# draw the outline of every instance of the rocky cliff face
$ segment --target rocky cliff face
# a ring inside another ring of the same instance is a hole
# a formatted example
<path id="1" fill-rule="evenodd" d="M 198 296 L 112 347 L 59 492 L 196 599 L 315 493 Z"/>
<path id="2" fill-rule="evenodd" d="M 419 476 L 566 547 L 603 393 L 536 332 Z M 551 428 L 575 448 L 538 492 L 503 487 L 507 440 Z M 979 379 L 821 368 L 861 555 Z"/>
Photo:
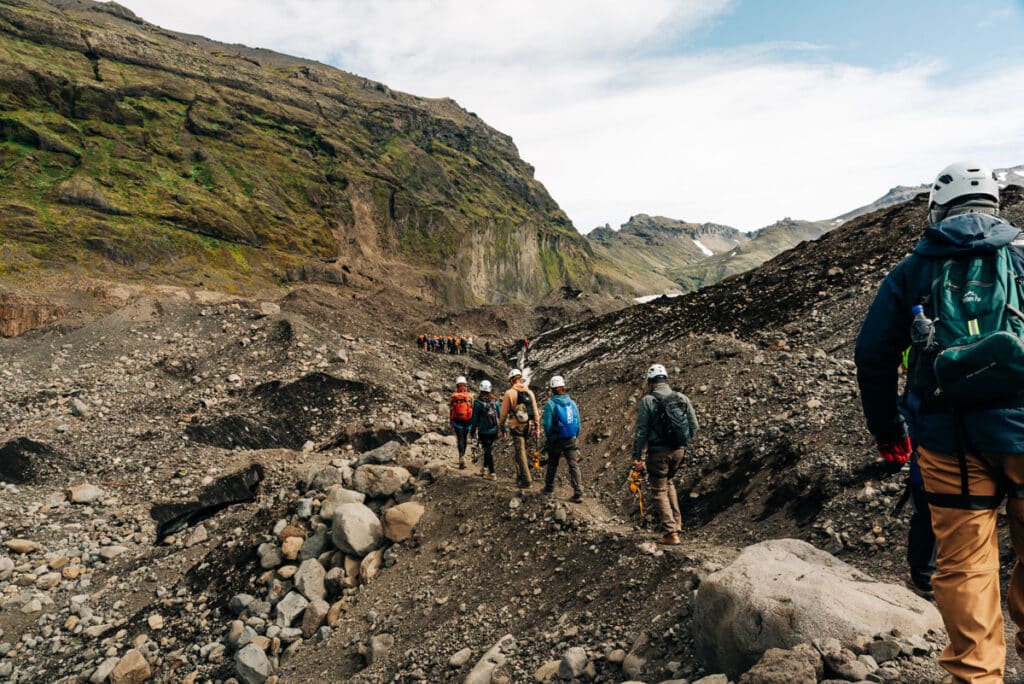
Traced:
<path id="1" fill-rule="evenodd" d="M 565 285 L 591 285 L 588 246 L 518 154 L 512 140 L 451 101 L 418 98 L 318 63 L 173 33 L 147 23 L 114 3 L 14 0 L 0 4 L 0 220 L 5 244 L 0 252 L 0 275 L 23 280 L 44 269 L 228 289 L 272 285 L 296 278 L 365 284 L 384 277 L 406 290 L 464 304 L 534 298 Z"/>

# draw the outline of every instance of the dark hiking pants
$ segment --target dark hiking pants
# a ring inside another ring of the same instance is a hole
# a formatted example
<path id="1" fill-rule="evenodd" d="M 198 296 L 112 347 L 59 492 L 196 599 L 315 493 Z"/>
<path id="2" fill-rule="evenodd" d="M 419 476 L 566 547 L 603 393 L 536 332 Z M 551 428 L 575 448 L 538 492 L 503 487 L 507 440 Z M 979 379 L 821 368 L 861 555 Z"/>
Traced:
<path id="1" fill-rule="evenodd" d="M 559 460 L 565 458 L 571 486 L 575 495 L 582 496 L 581 478 L 579 464 L 580 453 L 575 438 L 548 441 L 548 458 L 545 476 L 545 491 L 549 492 L 553 491 Z"/>

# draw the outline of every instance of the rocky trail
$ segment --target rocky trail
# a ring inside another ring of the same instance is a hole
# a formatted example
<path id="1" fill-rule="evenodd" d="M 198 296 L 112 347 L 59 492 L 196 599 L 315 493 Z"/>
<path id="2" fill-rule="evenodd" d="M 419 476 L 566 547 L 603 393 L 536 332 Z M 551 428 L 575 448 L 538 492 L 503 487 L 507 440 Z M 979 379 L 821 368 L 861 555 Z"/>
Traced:
<path id="1" fill-rule="evenodd" d="M 939 681 L 937 617 L 927 603 L 901 588 L 908 509 L 892 512 L 903 486 L 898 477 L 882 479 L 872 464 L 873 444 L 863 427 L 850 352 L 857 323 L 892 256 L 883 245 L 912 244 L 916 204 L 853 220 L 828 239 L 799 247 L 754 272 L 698 293 L 556 328 L 549 321 L 569 316 L 553 302 L 534 310 L 431 311 L 383 294 L 301 288 L 273 302 L 138 288 L 92 312 L 77 311 L 17 338 L 0 340 L 0 481 L 0 680 L 61 682 L 564 681 L 702 682 Z M 495 357 L 436 355 L 416 350 L 414 335 L 431 326 L 472 329 L 496 339 L 527 334 L 545 319 L 547 329 L 526 355 L 541 402 L 550 373 L 562 373 L 581 408 L 584 504 L 572 504 L 564 478 L 552 498 L 515 488 L 507 443 L 497 450 L 498 482 L 487 481 L 456 466 L 454 437 L 447 435 L 447 397 L 456 374 L 504 385 L 506 362 Z M 678 480 L 684 522 L 682 547 L 657 547 L 625 486 L 636 403 L 644 391 L 642 369 L 659 360 L 694 402 L 703 425 Z M 794 571 L 797 577 L 826 578 L 823 585 L 792 585 L 781 599 L 758 593 Z M 759 553 L 775 579 L 743 580 L 740 560 Z M 793 596 L 815 602 L 777 623 L 770 616 Z M 733 628 L 751 614 L 766 620 L 743 635 Z M 843 620 L 855 620 L 842 641 L 827 636 Z M 707 608 L 712 595 L 753 601 Z M 736 658 L 715 655 L 720 644 L 735 644 Z M 1020 195 L 1010 192 L 1009 211 L 1019 211 Z M 1021 666 L 1011 655 L 1011 678 Z"/>

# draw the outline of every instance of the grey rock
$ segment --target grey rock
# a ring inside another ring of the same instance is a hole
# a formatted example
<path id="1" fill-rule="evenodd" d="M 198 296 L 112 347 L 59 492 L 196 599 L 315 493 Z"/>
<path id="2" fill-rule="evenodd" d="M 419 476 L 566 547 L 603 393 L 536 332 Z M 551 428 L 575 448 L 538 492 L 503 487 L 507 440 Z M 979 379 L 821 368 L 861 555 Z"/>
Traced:
<path id="1" fill-rule="evenodd" d="M 308 600 L 295 590 L 287 594 L 275 607 L 275 624 L 283 628 L 291 626 L 294 621 L 304 610 L 308 604 Z"/>
<path id="2" fill-rule="evenodd" d="M 103 490 L 92 484 L 87 483 L 76 485 L 69 488 L 68 493 L 68 497 L 72 503 L 85 504 L 91 504 L 103 498 L 104 494 Z"/>
<path id="3" fill-rule="evenodd" d="M 248 644 L 237 652 L 235 658 L 235 670 L 240 680 L 246 684 L 263 684 L 273 671 L 270 661 L 264 651 L 254 644 Z"/>
<path id="4" fill-rule="evenodd" d="M 246 610 L 249 609 L 256 600 L 256 598 L 251 595 L 242 593 L 232 597 L 229 602 L 229 607 L 233 614 L 237 616 Z"/>
<path id="5" fill-rule="evenodd" d="M 375 513 L 363 504 L 349 503 L 340 505 L 333 516 L 331 533 L 332 541 L 337 548 L 347 554 L 360 558 L 380 546 L 383 540 L 383 533 L 381 524 Z"/>
<path id="6" fill-rule="evenodd" d="M 363 657 L 368 667 L 370 665 L 381 660 L 394 645 L 395 641 L 393 636 L 389 634 L 380 634 L 372 637 L 359 645 L 359 652 Z"/>
<path id="7" fill-rule="evenodd" d="M 296 505 L 296 515 L 301 519 L 305 520 L 311 517 L 313 513 L 313 499 L 309 498 L 301 498 Z"/>
<path id="8" fill-rule="evenodd" d="M 386 465 L 395 461 L 401 449 L 401 444 L 396 441 L 389 441 L 383 445 L 361 455 L 357 461 L 357 467 L 369 464 L 378 465 Z"/>
<path id="9" fill-rule="evenodd" d="M 273 569 L 279 567 L 283 561 L 281 550 L 276 544 L 268 542 L 263 542 L 257 549 L 257 553 L 259 557 L 261 569 Z"/>
<path id="10" fill-rule="evenodd" d="M 868 651 L 877 663 L 882 664 L 899 656 L 901 652 L 901 646 L 897 641 L 890 639 L 884 639 L 877 641 L 872 641 L 868 646 Z"/>
<path id="11" fill-rule="evenodd" d="M 838 559 L 799 540 L 785 539 L 764 542 L 746 548 L 731 565 L 710 575 L 702 581 L 695 600 L 694 628 L 696 650 L 709 668 L 722 670 L 734 678 L 751 668 L 768 648 L 790 648 L 820 637 L 834 637 L 844 642 L 851 641 L 859 635 L 880 633 L 895 628 L 904 633 L 922 633 L 931 629 L 942 630 L 941 618 L 933 605 L 901 586 L 878 582 Z"/>
<path id="12" fill-rule="evenodd" d="M 345 473 L 343 469 L 328 465 L 315 471 L 309 479 L 308 488 L 326 491 L 335 485 L 339 485 L 344 486 L 346 482 Z"/>
<path id="13" fill-rule="evenodd" d="M 185 540 L 185 547 L 191 547 L 206 542 L 209 538 L 208 532 L 204 525 L 200 524 L 195 527 Z"/>
<path id="14" fill-rule="evenodd" d="M 304 597 L 311 601 L 322 600 L 326 597 L 325 578 L 325 570 L 317 559 L 309 559 L 302 562 L 294 577 L 295 587 Z"/>
<path id="15" fill-rule="evenodd" d="M 85 402 L 78 398 L 73 398 L 70 403 L 70 410 L 73 416 L 84 418 L 89 418 L 92 414 L 92 409 Z"/>
<path id="16" fill-rule="evenodd" d="M 307 639 L 313 637 L 316 632 L 324 623 L 330 608 L 329 604 L 323 600 L 318 599 L 311 601 L 304 611 L 301 629 L 302 637 Z"/>
<path id="17" fill-rule="evenodd" d="M 324 527 L 311 535 L 305 540 L 300 548 L 299 557 L 302 560 L 313 559 L 318 557 L 327 549 L 329 541 L 328 530 Z"/>
<path id="18" fill-rule="evenodd" d="M 13 573 L 15 566 L 13 560 L 3 555 L 0 559 L 0 582 L 9 579 Z"/>
<path id="19" fill-rule="evenodd" d="M 333 518 L 339 506 L 350 503 L 356 503 L 361 504 L 365 502 L 366 495 L 360 492 L 348 489 L 339 484 L 331 487 L 328 491 L 320 510 L 320 517 L 325 520 L 329 520 Z"/>
<path id="20" fill-rule="evenodd" d="M 466 665 L 472 657 L 472 650 L 469 648 L 463 648 L 452 655 L 449 659 L 449 667 L 456 668 L 460 668 Z"/>
<path id="21" fill-rule="evenodd" d="M 712 674 L 695 681 L 693 684 L 729 684 L 729 677 L 724 674 Z"/>
<path id="22" fill-rule="evenodd" d="M 108 658 L 101 663 L 92 674 L 89 679 L 90 684 L 104 684 L 108 679 L 115 666 L 121 658 L 114 656 Z"/>
<path id="23" fill-rule="evenodd" d="M 585 650 L 580 647 L 572 647 L 565 652 L 561 659 L 558 670 L 558 676 L 563 679 L 573 679 L 582 675 L 589 661 Z"/>
<path id="24" fill-rule="evenodd" d="M 392 466 L 367 464 L 359 467 L 355 472 L 352 481 L 352 487 L 356 490 L 363 493 L 368 497 L 375 498 L 392 496 L 401 490 L 411 478 L 410 472 L 401 466 Z"/>
<path id="25" fill-rule="evenodd" d="M 491 647 L 474 666 L 464 679 L 464 684 L 490 684 L 495 670 L 503 665 L 507 659 L 507 654 L 512 652 L 516 646 L 515 638 L 511 634 L 507 634 Z"/>

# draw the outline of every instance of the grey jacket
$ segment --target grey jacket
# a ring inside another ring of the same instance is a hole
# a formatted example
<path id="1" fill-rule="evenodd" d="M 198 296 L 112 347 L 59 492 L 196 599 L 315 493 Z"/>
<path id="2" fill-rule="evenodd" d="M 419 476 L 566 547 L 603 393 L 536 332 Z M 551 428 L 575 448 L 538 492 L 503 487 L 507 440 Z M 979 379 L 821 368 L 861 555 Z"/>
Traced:
<path id="1" fill-rule="evenodd" d="M 638 405 L 637 416 L 633 445 L 633 460 L 642 460 L 644 449 L 654 452 L 672 450 L 669 442 L 661 432 L 662 427 L 658 418 L 658 399 L 666 399 L 675 393 L 668 384 L 663 382 L 655 385 L 650 392 L 642 397 Z M 687 410 L 693 434 L 699 429 L 699 424 L 691 402 L 683 395 L 686 402 Z"/>

